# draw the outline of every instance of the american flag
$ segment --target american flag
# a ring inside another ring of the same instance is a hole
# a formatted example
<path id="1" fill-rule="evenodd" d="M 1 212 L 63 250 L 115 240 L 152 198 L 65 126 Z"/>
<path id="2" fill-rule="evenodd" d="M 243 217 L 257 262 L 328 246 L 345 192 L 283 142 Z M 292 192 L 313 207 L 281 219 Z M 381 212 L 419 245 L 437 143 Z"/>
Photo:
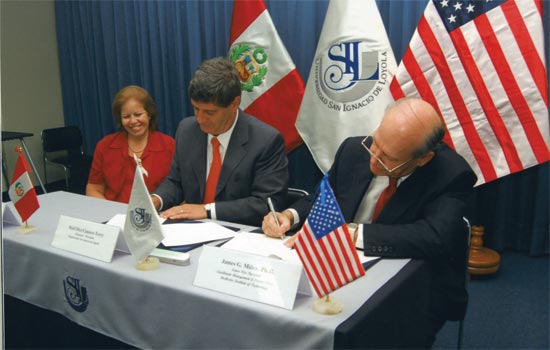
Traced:
<path id="1" fill-rule="evenodd" d="M 466 159 L 478 175 L 478 185 L 508 174 L 514 173 L 549 160 L 549 132 L 546 68 L 544 57 L 543 5 L 541 0 L 500 1 L 492 0 L 475 1 L 467 0 L 438 0 L 429 2 L 400 64 L 395 77 L 391 84 L 391 91 L 395 99 L 405 96 L 419 96 L 433 105 L 442 115 L 448 132 L 444 141 Z"/>
<path id="2" fill-rule="evenodd" d="M 295 247 L 305 269 L 306 273 L 318 296 L 321 297 L 343 286 L 366 273 L 360 262 L 359 258 L 335 197 L 328 181 L 328 175 L 325 175 L 320 185 L 318 195 L 310 212 L 295 243 Z"/>

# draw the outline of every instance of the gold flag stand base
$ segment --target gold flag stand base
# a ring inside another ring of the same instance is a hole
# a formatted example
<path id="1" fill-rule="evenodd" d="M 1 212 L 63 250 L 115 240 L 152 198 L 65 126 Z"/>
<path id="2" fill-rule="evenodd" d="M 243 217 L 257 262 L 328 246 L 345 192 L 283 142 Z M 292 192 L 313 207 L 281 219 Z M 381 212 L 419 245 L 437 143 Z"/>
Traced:
<path id="1" fill-rule="evenodd" d="M 145 271 L 149 271 L 158 269 L 160 267 L 160 263 L 158 258 L 154 257 L 148 257 L 142 262 L 137 264 L 136 267 L 138 270 Z"/>
<path id="2" fill-rule="evenodd" d="M 29 225 L 26 223 L 25 224 L 19 227 L 18 226 L 17 233 L 20 235 L 27 235 L 37 230 L 37 229 L 35 226 Z"/>
<path id="3" fill-rule="evenodd" d="M 325 298 L 321 298 L 314 301 L 313 306 L 313 310 L 318 313 L 322 314 L 331 315 L 337 314 L 341 312 L 343 308 L 343 304 L 336 300 L 330 299 L 328 293 Z"/>

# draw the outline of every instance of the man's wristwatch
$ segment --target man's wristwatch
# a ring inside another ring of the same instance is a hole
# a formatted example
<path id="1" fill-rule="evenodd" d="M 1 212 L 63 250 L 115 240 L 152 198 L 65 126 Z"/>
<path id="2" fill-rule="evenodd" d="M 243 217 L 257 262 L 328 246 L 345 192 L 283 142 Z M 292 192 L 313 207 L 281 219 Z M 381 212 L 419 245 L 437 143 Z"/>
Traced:
<path id="1" fill-rule="evenodd" d="M 206 204 L 204 207 L 206 211 L 206 215 L 208 219 L 211 219 L 211 204 Z"/>

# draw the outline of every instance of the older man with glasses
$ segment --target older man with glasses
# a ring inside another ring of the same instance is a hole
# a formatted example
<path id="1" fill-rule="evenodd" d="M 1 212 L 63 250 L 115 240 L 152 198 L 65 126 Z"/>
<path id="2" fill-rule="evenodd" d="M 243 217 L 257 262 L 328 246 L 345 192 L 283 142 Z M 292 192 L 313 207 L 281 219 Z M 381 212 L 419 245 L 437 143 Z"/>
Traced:
<path id="1" fill-rule="evenodd" d="M 403 98 L 388 107 L 380 126 L 370 137 L 350 137 L 341 144 L 329 173 L 329 180 L 346 221 L 359 224 L 360 239 L 358 243 L 366 255 L 387 257 L 424 259 L 430 264 L 433 282 L 430 309 L 431 333 L 426 335 L 426 345 L 431 346 L 437 332 L 446 320 L 455 320 L 463 318 L 467 302 L 467 294 L 464 284 L 467 237 L 464 228 L 463 217 L 466 213 L 468 198 L 477 179 L 473 171 L 463 158 L 441 142 L 445 132 L 440 116 L 430 104 L 418 98 Z M 307 216 L 315 198 L 310 195 L 277 215 L 280 226 L 276 224 L 272 215 L 266 215 L 261 228 L 268 236 L 279 237 L 301 227 Z"/>

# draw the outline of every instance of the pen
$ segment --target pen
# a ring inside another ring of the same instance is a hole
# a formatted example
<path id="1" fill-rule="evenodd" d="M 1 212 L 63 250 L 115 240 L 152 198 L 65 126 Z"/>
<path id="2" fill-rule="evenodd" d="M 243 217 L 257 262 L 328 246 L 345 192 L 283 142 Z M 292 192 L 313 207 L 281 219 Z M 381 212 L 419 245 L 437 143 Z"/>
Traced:
<path id="1" fill-rule="evenodd" d="M 269 196 L 267 199 L 269 208 L 271 212 L 278 227 L 280 227 L 280 224 L 275 210 L 271 199 Z M 284 235 L 283 235 L 279 238 L 284 239 Z"/>

